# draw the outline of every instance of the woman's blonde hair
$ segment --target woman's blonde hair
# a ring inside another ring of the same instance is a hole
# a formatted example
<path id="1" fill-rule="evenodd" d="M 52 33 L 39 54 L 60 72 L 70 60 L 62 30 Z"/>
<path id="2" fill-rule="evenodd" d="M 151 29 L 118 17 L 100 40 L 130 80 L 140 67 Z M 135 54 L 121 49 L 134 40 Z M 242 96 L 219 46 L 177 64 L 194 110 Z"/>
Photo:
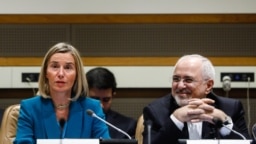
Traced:
<path id="1" fill-rule="evenodd" d="M 61 42 L 62 43 L 58 43 L 50 48 L 46 54 L 43 61 L 39 78 L 39 93 L 42 97 L 47 98 L 51 98 L 50 95 L 49 83 L 47 77 L 46 79 L 46 74 L 47 68 L 49 61 L 52 56 L 53 55 L 57 53 L 70 53 L 73 57 L 75 61 L 77 76 L 76 74 L 76 79 L 74 84 L 72 88 L 72 94 L 71 92 L 72 97 L 71 100 L 75 100 L 79 98 L 81 96 L 87 96 L 88 88 L 87 80 L 86 79 L 82 61 L 79 53 L 77 49 L 71 45 L 67 43 Z"/>

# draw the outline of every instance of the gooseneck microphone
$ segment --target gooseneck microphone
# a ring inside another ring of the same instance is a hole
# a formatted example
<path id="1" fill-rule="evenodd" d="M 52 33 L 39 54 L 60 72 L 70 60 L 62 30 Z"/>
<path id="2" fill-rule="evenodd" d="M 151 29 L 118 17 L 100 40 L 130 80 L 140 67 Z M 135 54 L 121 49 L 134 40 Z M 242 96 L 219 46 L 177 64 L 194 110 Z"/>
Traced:
<path id="1" fill-rule="evenodd" d="M 246 140 L 246 138 L 240 133 L 232 129 L 225 125 L 230 124 L 227 122 L 221 122 L 223 121 L 218 118 L 213 118 L 213 120 L 212 120 L 216 127 L 219 128 L 224 127 L 228 129 L 234 133 L 238 135 L 244 140 Z"/>
<path id="2" fill-rule="evenodd" d="M 130 137 L 127 133 L 113 125 L 105 120 L 96 115 L 92 110 L 88 109 L 86 111 L 88 115 L 89 115 L 96 118 L 106 124 L 118 131 L 125 135 L 126 136 L 130 139 L 132 139 L 131 136 Z"/>

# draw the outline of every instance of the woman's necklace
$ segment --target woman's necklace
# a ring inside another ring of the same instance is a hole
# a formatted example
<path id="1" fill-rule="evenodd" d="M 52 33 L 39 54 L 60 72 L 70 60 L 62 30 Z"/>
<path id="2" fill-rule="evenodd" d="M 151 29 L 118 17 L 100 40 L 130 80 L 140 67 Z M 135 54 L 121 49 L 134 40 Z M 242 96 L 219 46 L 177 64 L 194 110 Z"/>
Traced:
<path id="1" fill-rule="evenodd" d="M 57 110 L 61 110 L 65 109 L 69 107 L 70 103 L 66 103 L 68 104 L 61 104 L 55 105 L 55 107 Z"/>

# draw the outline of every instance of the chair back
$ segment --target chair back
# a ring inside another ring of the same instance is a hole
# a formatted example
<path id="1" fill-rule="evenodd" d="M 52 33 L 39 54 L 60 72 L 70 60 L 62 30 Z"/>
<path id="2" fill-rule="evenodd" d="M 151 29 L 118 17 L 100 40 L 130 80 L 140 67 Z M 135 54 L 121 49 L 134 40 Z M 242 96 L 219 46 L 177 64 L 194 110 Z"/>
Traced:
<path id="1" fill-rule="evenodd" d="M 143 142 L 143 135 L 142 134 L 144 130 L 144 123 L 143 125 L 144 121 L 143 115 L 142 115 L 138 118 L 137 125 L 135 135 L 135 137 L 138 142 L 138 144 L 142 144 Z"/>
<path id="2" fill-rule="evenodd" d="M 16 105 L 11 105 L 5 109 L 1 125 L 0 140 L 0 144 L 13 144 L 13 141 L 16 136 L 17 123 L 19 114 L 20 106 L 20 104 L 14 104 Z"/>

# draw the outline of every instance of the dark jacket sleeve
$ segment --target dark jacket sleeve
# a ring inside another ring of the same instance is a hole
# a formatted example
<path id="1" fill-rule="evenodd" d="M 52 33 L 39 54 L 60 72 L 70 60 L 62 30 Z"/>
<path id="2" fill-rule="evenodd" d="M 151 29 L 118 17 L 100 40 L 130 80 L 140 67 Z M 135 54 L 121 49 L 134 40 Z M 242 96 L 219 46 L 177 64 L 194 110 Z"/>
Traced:
<path id="1" fill-rule="evenodd" d="M 238 100 L 233 99 L 229 99 L 221 98 L 224 99 L 219 105 L 221 110 L 222 110 L 228 115 L 232 118 L 233 124 L 233 130 L 234 130 L 240 133 L 248 139 L 250 139 L 250 134 L 249 136 L 247 125 L 246 126 L 245 114 L 242 103 Z M 232 131 L 229 135 L 222 137 L 225 139 L 242 139 L 242 137 L 237 134 L 233 132 Z"/>

